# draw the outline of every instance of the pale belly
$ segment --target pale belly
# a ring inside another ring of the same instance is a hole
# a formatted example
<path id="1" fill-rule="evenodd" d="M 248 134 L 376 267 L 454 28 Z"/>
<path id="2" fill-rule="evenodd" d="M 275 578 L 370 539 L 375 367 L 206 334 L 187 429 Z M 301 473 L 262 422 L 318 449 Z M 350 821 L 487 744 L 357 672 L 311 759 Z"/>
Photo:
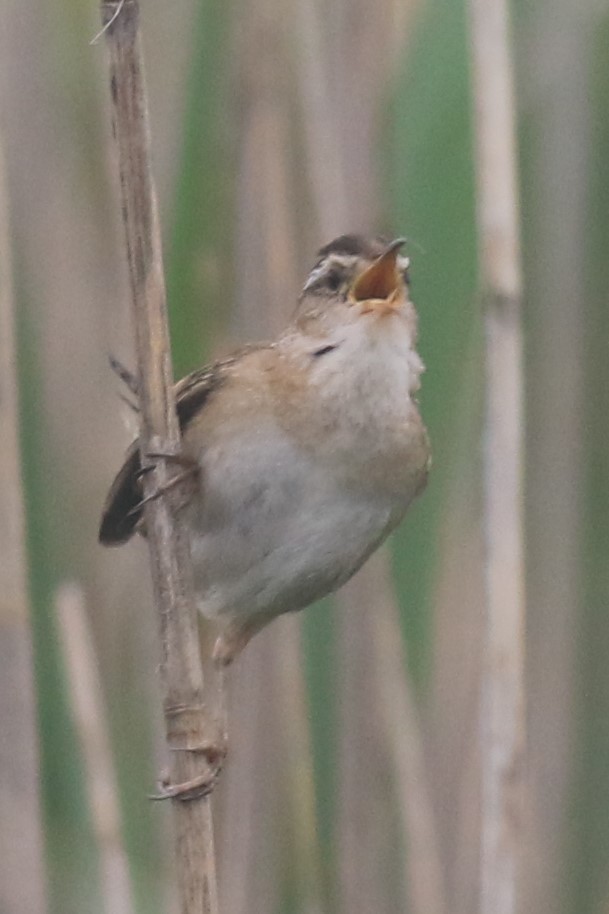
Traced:
<path id="1" fill-rule="evenodd" d="M 286 437 L 262 429 L 237 451 L 206 454 L 206 476 L 197 513 L 191 512 L 192 552 L 198 605 L 204 616 L 235 618 L 261 614 L 270 616 L 301 609 L 345 583 L 398 522 L 416 493 L 414 484 L 390 495 L 367 491 L 365 486 L 344 485 L 297 450 Z"/>

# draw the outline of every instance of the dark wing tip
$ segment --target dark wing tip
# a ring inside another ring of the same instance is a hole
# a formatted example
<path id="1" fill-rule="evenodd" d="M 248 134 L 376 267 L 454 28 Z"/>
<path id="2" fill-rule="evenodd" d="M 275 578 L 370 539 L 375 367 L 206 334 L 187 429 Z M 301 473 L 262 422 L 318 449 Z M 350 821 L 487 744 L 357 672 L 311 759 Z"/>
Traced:
<path id="1" fill-rule="evenodd" d="M 128 541 L 134 533 L 141 516 L 141 511 L 134 511 L 143 497 L 137 474 L 140 467 L 139 443 L 135 442 L 131 447 L 121 468 L 114 480 L 108 494 L 102 513 L 98 537 L 100 543 L 106 546 L 118 546 Z"/>
<path id="2" fill-rule="evenodd" d="M 140 467 L 140 457 L 139 442 L 135 441 L 127 453 L 123 465 L 111 485 L 102 513 L 98 537 L 100 543 L 106 546 L 118 546 L 128 541 L 137 529 L 143 511 L 138 507 L 142 499 L 142 491 L 138 474 Z M 175 388 L 178 415 L 182 431 L 190 422 L 204 407 L 211 394 L 222 384 L 226 377 L 227 370 L 242 354 L 261 347 L 255 346 L 245 347 L 233 356 L 211 366 L 207 366 L 192 373 L 180 381 Z"/>

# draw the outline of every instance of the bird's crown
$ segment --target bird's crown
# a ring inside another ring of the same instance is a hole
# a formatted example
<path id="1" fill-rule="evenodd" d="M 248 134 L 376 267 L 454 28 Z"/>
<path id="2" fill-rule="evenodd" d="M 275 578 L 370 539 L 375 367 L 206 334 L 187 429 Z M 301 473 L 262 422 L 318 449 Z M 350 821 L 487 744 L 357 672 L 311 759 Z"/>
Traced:
<path id="1" fill-rule="evenodd" d="M 338 237 L 323 247 L 318 251 L 317 260 L 306 281 L 303 290 L 304 295 L 339 296 L 346 296 L 358 276 L 371 264 L 383 256 L 392 244 L 389 239 L 382 236 L 367 237 L 355 234 L 346 234 Z M 408 257 L 398 255 L 396 259 L 396 267 L 402 275 L 405 285 L 409 284 L 408 268 L 410 262 Z M 398 246 L 404 242 L 400 238 L 394 245 Z"/>

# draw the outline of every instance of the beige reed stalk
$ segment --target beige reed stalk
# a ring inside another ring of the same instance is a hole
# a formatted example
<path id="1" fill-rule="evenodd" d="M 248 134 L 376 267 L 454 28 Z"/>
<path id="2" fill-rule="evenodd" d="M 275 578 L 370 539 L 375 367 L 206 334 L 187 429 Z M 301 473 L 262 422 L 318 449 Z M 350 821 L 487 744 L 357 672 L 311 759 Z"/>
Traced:
<path id="1" fill-rule="evenodd" d="M 134 910 L 127 856 L 123 841 L 119 797 L 106 716 L 103 704 L 103 692 L 82 588 L 74 583 L 65 583 L 57 591 L 55 602 L 63 661 L 69 687 L 69 698 L 72 716 L 82 755 L 85 786 L 100 866 L 100 877 L 103 911 L 107 914 L 133 914 Z"/>
<path id="2" fill-rule="evenodd" d="M 340 781 L 338 826 L 337 830 L 340 909 L 355 914 L 390 905 L 384 873 L 384 850 L 378 837 L 385 832 L 385 823 L 378 824 L 384 789 L 376 773 L 387 762 L 394 772 L 399 822 L 408 849 L 403 868 L 405 891 L 414 914 L 445 914 L 444 881 L 428 774 L 424 761 L 423 741 L 412 686 L 401 648 L 395 592 L 385 546 L 336 597 L 340 608 Z M 300 36 L 299 81 L 308 164 L 319 240 L 347 231 L 373 228 L 382 197 L 375 167 L 381 99 L 404 47 L 417 2 L 382 3 L 371 18 L 365 3 L 335 3 L 331 13 L 338 21 L 339 46 L 325 40 L 320 7 L 316 0 L 305 0 L 294 7 Z M 364 124 L 376 124 L 372 135 L 360 130 L 355 141 L 351 135 L 349 111 L 355 97 Z M 356 87 L 350 67 L 352 60 L 358 60 Z M 360 751 L 367 742 L 375 747 L 375 753 Z M 365 180 L 358 181 L 354 176 L 365 173 Z"/>
<path id="3" fill-rule="evenodd" d="M 524 585 L 522 478 L 524 431 L 522 402 L 521 275 L 518 214 L 516 128 L 506 0 L 470 0 L 477 165 L 477 210 L 481 291 L 483 297 L 486 335 L 485 518 L 487 613 L 482 689 L 482 803 L 480 897 L 480 914 L 514 914 L 518 910 L 523 842 L 525 777 L 524 764 L 525 734 L 523 675 L 525 606 Z"/>
<path id="4" fill-rule="evenodd" d="M 181 914 L 218 914 L 211 799 L 198 790 L 212 775 L 205 750 L 210 737 L 198 635 L 188 537 L 178 519 L 176 504 L 180 497 L 175 486 L 146 505 L 146 521 L 155 599 L 160 626 L 161 646 L 160 672 L 167 740 L 171 758 L 170 781 L 165 793 L 172 796 L 176 844 L 178 898 Z M 155 191 L 150 166 L 149 132 L 137 0 L 101 0 L 101 13 L 109 53 L 113 124 L 118 152 L 122 208 L 125 230 L 140 387 L 141 448 L 144 466 L 150 464 L 149 453 L 179 455 L 180 437 L 172 388 L 172 376 L 160 234 Z M 170 460 L 157 457 L 144 480 L 146 496 L 163 489 L 177 471 Z"/>

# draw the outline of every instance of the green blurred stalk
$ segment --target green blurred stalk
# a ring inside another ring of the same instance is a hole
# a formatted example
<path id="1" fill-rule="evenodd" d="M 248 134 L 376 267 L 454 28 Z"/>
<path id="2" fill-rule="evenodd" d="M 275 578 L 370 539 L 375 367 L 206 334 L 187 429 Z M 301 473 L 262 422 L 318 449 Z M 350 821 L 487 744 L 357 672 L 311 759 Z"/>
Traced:
<path id="1" fill-rule="evenodd" d="M 204 351 L 203 340 L 213 340 L 229 317 L 233 291 L 232 248 L 234 170 L 230 152 L 231 125 L 228 106 L 228 91 L 231 60 L 229 26 L 233 7 L 219 0 L 196 4 L 191 56 L 192 64 L 188 78 L 182 145 L 173 208 L 173 221 L 167 246 L 166 271 L 174 366 L 177 378 L 197 366 L 210 354 Z"/>
<path id="2" fill-rule="evenodd" d="M 17 268 L 18 323 L 17 327 L 22 415 L 28 419 L 21 424 L 21 443 L 30 577 L 29 582 L 33 611 L 32 616 L 40 748 L 41 794 L 45 832 L 50 914 L 66 914 L 83 908 L 100 914 L 96 857 L 87 810 L 82 772 L 70 717 L 52 606 L 54 592 L 65 571 L 65 564 L 57 488 L 47 482 L 60 476 L 50 451 L 40 399 L 41 383 L 34 303 L 25 290 L 25 279 Z"/>
<path id="3" fill-rule="evenodd" d="M 609 910 L 609 717 L 609 680 L 607 674 L 607 658 L 609 654 L 609 627 L 607 609 L 609 605 L 609 462 L 607 446 L 609 439 L 609 412 L 606 407 L 609 387 L 609 362 L 607 358 L 607 342 L 609 338 L 609 260 L 607 256 L 607 239 L 609 235 L 609 186 L 606 179 L 606 164 L 609 159 L 609 118 L 607 112 L 607 94 L 609 90 L 609 62 L 606 51 L 609 40 L 609 15 L 605 13 L 597 19 L 594 34 L 589 37 L 589 59 L 591 63 L 591 123 L 590 178 L 586 224 L 588 231 L 586 239 L 585 392 L 583 425 L 585 453 L 584 527 L 581 559 L 583 599 L 578 628 L 577 688 L 575 716 L 577 734 L 574 750 L 574 768 L 569 812 L 565 824 L 567 855 L 563 875 L 561 910 L 569 914 L 600 914 Z"/>
<path id="4" fill-rule="evenodd" d="M 394 538 L 394 569 L 405 633 L 410 645 L 409 658 L 416 683 L 423 685 L 429 670 L 432 634 L 430 609 L 437 561 L 436 549 L 443 508 L 460 462 L 456 457 L 463 452 L 463 438 L 471 426 L 462 419 L 470 404 L 463 402 L 462 389 L 469 370 L 463 358 L 472 351 L 469 344 L 477 310 L 475 291 L 475 249 L 474 195 L 465 13 L 462 0 L 430 0 L 423 10 L 417 31 L 410 41 L 407 61 L 397 80 L 390 109 L 388 150 L 389 178 L 385 189 L 393 224 L 410 239 L 412 293 L 420 315 L 420 351 L 428 370 L 422 379 L 421 410 L 431 436 L 433 464 L 428 488 Z M 478 444 L 469 440 L 466 449 L 474 460 Z"/>

